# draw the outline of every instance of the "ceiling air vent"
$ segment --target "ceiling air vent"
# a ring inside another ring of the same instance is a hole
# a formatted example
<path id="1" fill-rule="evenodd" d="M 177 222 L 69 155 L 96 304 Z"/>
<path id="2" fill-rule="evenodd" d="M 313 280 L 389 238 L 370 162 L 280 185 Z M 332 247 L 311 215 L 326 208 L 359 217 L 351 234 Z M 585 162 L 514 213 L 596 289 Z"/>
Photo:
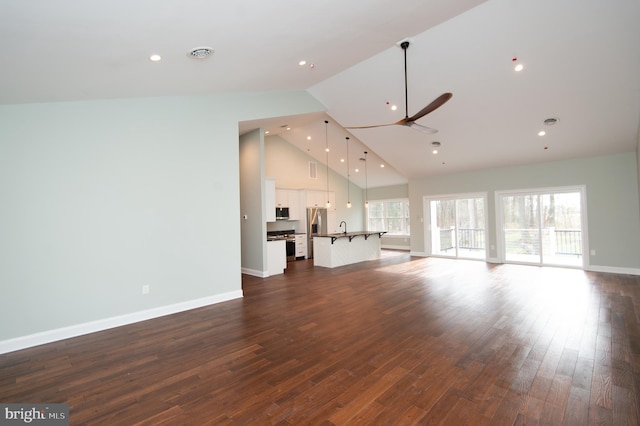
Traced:
<path id="1" fill-rule="evenodd" d="M 209 47 L 199 47 L 192 49 L 189 53 L 190 56 L 199 59 L 203 59 L 207 57 L 213 53 L 213 49 Z"/>

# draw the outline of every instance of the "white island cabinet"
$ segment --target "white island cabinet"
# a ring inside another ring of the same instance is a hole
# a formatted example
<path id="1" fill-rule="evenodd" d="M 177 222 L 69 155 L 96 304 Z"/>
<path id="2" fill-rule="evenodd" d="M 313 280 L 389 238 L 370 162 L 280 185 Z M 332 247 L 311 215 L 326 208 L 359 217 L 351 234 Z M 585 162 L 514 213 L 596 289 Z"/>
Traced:
<path id="1" fill-rule="evenodd" d="M 355 232 L 353 233 L 330 234 L 324 235 L 314 236 L 313 241 L 314 266 L 319 266 L 331 268 L 376 259 L 381 257 L 381 243 L 380 238 L 384 232 Z"/>
<path id="2" fill-rule="evenodd" d="M 276 240 L 274 241 L 267 241 L 267 276 L 271 276 L 279 274 L 283 274 L 286 267 L 286 249 L 284 240 Z"/>

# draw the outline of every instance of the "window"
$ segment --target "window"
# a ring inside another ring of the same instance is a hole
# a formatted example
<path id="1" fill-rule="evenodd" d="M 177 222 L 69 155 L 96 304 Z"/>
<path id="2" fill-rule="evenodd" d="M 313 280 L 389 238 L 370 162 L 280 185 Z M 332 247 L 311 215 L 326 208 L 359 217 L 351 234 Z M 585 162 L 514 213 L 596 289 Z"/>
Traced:
<path id="1" fill-rule="evenodd" d="M 408 199 L 399 199 L 394 200 L 369 200 L 369 206 L 367 210 L 368 220 L 368 225 L 367 230 L 372 231 L 387 232 L 388 235 L 410 235 L 409 212 L 409 203 Z"/>
<path id="2" fill-rule="evenodd" d="M 483 259 L 487 257 L 486 246 L 486 229 L 485 225 L 486 207 L 486 194 L 462 194 L 458 195 L 441 196 L 436 198 L 427 198 L 425 208 L 429 212 L 424 216 L 428 218 L 430 226 L 425 228 L 427 241 L 431 240 L 431 254 L 442 256 L 477 259 Z"/>
<path id="3" fill-rule="evenodd" d="M 584 223 L 583 212 L 584 187 L 558 188 L 544 189 L 533 191 L 505 191 L 496 193 L 500 203 L 499 210 L 500 215 L 499 240 L 503 257 L 506 262 L 581 267 L 584 261 L 583 253 L 585 248 Z"/>

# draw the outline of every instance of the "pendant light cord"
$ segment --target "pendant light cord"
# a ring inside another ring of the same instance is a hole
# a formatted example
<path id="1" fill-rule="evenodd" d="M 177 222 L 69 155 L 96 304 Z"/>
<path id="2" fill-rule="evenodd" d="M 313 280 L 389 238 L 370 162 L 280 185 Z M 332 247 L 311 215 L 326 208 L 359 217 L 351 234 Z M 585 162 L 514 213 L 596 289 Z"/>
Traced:
<path id="1" fill-rule="evenodd" d="M 329 193 L 329 158 L 328 137 L 328 122 L 329 121 L 325 120 L 325 140 L 326 148 L 325 146 L 326 156 L 326 165 L 327 169 L 326 172 L 327 176 L 326 177 L 327 181 L 326 188 L 327 208 L 331 207 L 330 206 Z"/>

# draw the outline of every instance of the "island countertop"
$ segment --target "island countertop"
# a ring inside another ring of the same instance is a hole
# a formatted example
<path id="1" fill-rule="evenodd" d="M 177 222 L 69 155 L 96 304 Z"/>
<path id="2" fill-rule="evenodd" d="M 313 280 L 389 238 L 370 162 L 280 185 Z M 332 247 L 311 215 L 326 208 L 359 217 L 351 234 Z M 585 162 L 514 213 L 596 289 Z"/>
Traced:
<path id="1" fill-rule="evenodd" d="M 353 238 L 360 236 L 364 236 L 365 240 L 372 235 L 377 235 L 380 237 L 387 232 L 385 231 L 356 231 L 356 232 L 324 234 L 314 234 L 313 237 L 331 238 L 331 243 L 335 242 L 337 239 L 344 238 L 348 238 L 351 243 Z"/>

